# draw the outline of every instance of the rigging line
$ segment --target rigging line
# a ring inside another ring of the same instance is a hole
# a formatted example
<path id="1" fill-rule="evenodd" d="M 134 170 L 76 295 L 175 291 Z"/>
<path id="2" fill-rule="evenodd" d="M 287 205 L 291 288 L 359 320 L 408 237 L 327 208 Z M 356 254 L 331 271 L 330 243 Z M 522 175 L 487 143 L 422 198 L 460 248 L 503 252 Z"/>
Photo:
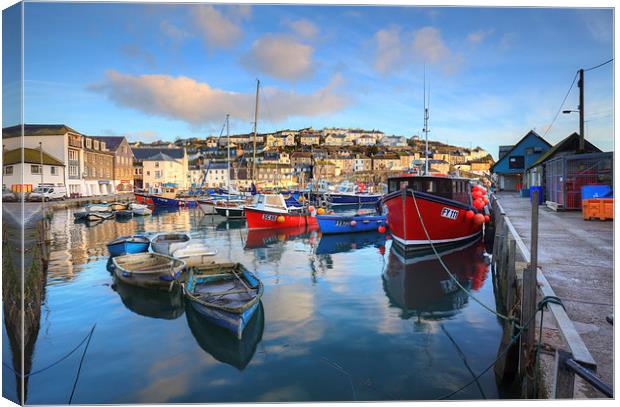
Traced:
<path id="1" fill-rule="evenodd" d="M 71 393 L 68 403 L 69 404 L 71 404 L 77 385 L 84 359 L 90 343 L 96 324 L 95 324 L 92 329 L 87 342 L 81 358 L 76 376 Z"/>
<path id="2" fill-rule="evenodd" d="M 466 289 L 460 282 L 456 276 L 452 273 L 444 262 L 442 258 L 437 251 L 434 244 L 433 244 L 422 217 L 418 206 L 414 191 L 410 191 L 413 199 L 421 225 L 423 229 L 431 247 L 436 257 L 444 269 L 447 273 L 457 285 L 467 296 L 471 298 L 479 304 L 484 308 L 498 317 L 505 320 L 510 322 L 514 322 L 516 320 L 514 318 L 502 314 L 493 309 L 484 303 Z"/>
<path id="3" fill-rule="evenodd" d="M 584 72 L 587 72 L 601 67 L 613 61 L 615 59 L 613 58 L 612 58 L 608 60 L 607 61 L 593 67 L 586 69 L 584 69 Z"/>
<path id="4" fill-rule="evenodd" d="M 546 136 L 554 124 L 562 110 L 563 107 L 574 85 L 578 75 L 578 72 L 576 72 L 573 79 L 571 84 L 561 104 L 552 121 L 548 127 L 543 135 L 543 139 Z"/>

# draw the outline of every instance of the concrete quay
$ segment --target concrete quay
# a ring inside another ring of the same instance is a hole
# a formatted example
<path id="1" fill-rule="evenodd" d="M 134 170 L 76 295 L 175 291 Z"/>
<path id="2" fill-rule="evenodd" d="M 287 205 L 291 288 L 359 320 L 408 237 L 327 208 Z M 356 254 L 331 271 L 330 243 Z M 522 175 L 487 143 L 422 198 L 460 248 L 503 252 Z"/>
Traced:
<path id="1" fill-rule="evenodd" d="M 570 319 L 597 364 L 597 373 L 605 383 L 613 387 L 614 382 L 613 371 L 614 362 L 613 341 L 613 327 L 605 318 L 613 314 L 614 287 L 613 246 L 613 221 L 584 221 L 580 212 L 555 212 L 541 205 L 539 212 L 539 232 L 538 265 L 557 296 L 561 298 Z M 497 193 L 499 201 L 525 244 L 530 246 L 531 206 L 528 198 L 521 198 L 515 193 Z M 575 397 L 601 398 L 605 396 L 581 380 L 576 380 Z"/>

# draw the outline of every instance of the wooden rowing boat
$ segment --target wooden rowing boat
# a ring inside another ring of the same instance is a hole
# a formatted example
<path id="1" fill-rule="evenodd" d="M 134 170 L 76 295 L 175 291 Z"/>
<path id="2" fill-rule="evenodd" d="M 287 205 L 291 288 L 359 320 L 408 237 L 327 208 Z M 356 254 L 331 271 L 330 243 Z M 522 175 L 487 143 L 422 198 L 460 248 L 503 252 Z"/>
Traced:
<path id="1" fill-rule="evenodd" d="M 214 323 L 231 331 L 241 340 L 243 332 L 259 305 L 263 292 L 263 284 L 258 278 L 239 263 L 216 263 L 209 265 L 191 268 L 188 280 L 184 287 L 185 294 L 194 309 Z"/>
<path id="2" fill-rule="evenodd" d="M 114 274 L 122 281 L 129 284 L 147 288 L 153 288 L 166 290 L 170 290 L 175 282 L 180 276 L 186 265 L 184 261 L 167 256 L 155 253 L 138 253 L 115 257 L 113 261 Z"/>

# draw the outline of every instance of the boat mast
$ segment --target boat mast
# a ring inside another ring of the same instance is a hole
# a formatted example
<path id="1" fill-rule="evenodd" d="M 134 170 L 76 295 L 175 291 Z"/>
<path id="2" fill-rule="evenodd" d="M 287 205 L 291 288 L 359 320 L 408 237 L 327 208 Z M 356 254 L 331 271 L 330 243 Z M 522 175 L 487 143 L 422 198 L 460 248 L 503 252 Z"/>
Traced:
<path id="1" fill-rule="evenodd" d="M 253 149 L 252 172 L 252 184 L 256 185 L 255 177 L 256 161 L 256 149 L 257 127 L 258 114 L 259 102 L 259 91 L 260 81 L 257 79 L 256 89 L 255 104 L 253 138 Z"/>
<path id="2" fill-rule="evenodd" d="M 228 191 L 227 195 L 228 201 L 230 198 L 230 145 L 229 124 L 229 114 L 226 114 L 226 122 L 227 144 L 227 193 Z"/>
<path id="3" fill-rule="evenodd" d="M 425 175 L 429 174 L 428 152 L 429 154 L 428 145 L 428 134 L 430 131 L 428 128 L 429 110 L 428 105 L 430 105 L 430 85 L 429 88 L 429 92 L 428 103 L 426 97 L 426 72 L 424 66 L 424 98 L 423 96 L 424 102 L 424 126 L 423 131 L 425 134 Z"/>

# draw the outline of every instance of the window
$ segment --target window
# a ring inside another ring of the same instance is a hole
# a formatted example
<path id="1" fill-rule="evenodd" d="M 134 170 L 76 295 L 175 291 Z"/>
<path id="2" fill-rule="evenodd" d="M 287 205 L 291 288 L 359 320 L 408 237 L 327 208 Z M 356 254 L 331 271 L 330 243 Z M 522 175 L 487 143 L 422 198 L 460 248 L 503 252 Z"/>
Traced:
<path id="1" fill-rule="evenodd" d="M 58 168 L 53 166 L 51 167 L 50 168 L 51 175 L 58 175 Z"/>
<path id="2" fill-rule="evenodd" d="M 74 150 L 69 150 L 68 152 L 69 160 L 76 161 L 79 159 L 79 155 L 78 151 Z"/>
<path id="3" fill-rule="evenodd" d="M 509 159 L 509 169 L 523 169 L 524 167 L 524 156 L 510 156 Z"/>
<path id="4" fill-rule="evenodd" d="M 160 178 L 161 172 L 159 171 L 155 171 L 155 178 Z"/>
<path id="5" fill-rule="evenodd" d="M 13 173 L 13 166 L 6 166 L 4 169 L 4 174 L 7 175 L 12 175 Z"/>
<path id="6" fill-rule="evenodd" d="M 31 165 L 31 174 L 41 174 L 41 167 L 38 165 Z"/>
<path id="7" fill-rule="evenodd" d="M 91 147 L 92 149 L 92 140 L 87 138 L 85 140 L 86 147 L 90 149 Z"/>

